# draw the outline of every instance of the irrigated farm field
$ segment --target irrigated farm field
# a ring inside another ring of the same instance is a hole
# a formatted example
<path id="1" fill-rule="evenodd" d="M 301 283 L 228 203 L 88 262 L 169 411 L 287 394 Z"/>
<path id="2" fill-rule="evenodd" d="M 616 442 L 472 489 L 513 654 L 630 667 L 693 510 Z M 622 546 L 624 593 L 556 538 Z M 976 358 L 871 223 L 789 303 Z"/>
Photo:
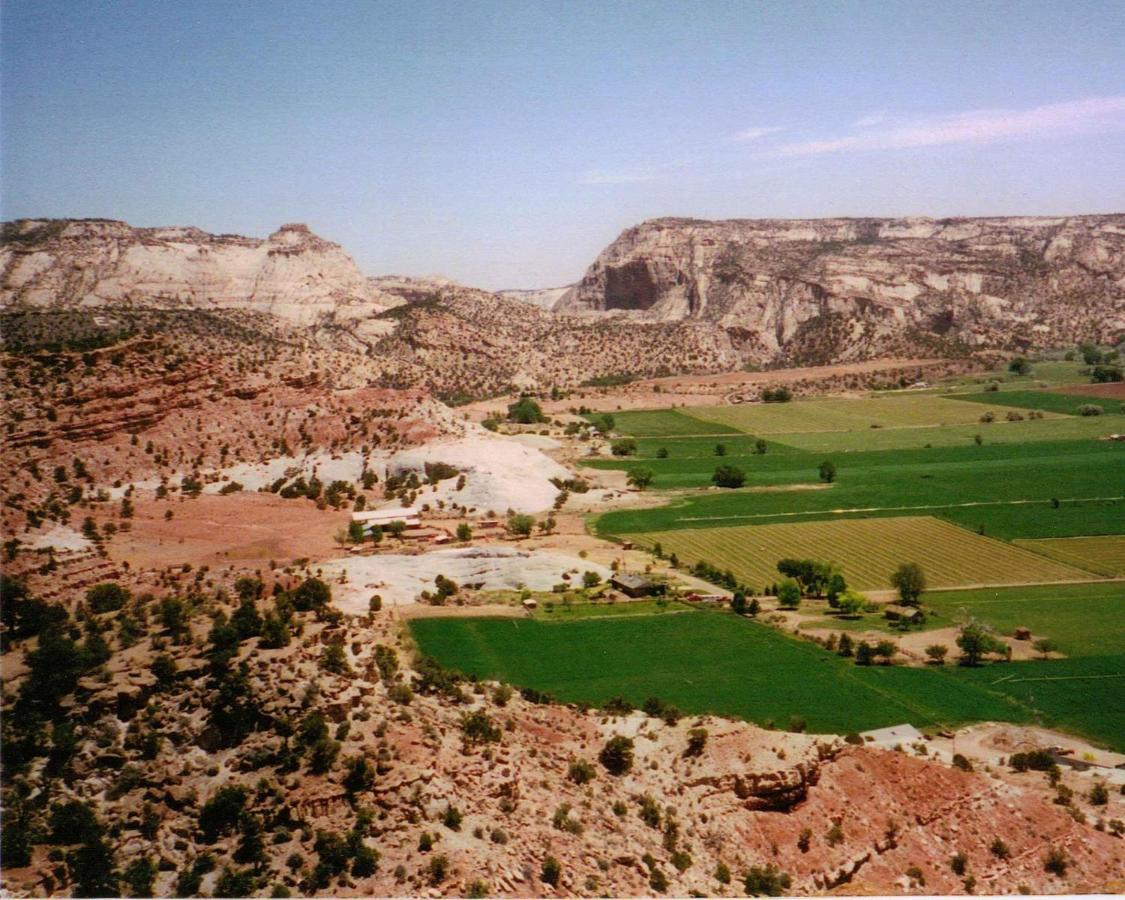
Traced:
<path id="1" fill-rule="evenodd" d="M 738 429 L 697 418 L 682 410 L 661 410 L 621 411 L 612 414 L 615 424 L 615 431 L 640 437 L 649 435 L 664 436 L 700 435 L 721 433 L 738 434 Z"/>
<path id="2" fill-rule="evenodd" d="M 1071 414 L 1090 397 L 1017 389 L 1029 383 L 1021 380 L 1016 389 L 962 396 L 908 393 L 880 397 L 734 406 L 620 417 L 616 432 L 638 434 L 636 457 L 584 461 L 590 468 L 648 468 L 655 474 L 651 490 L 668 491 L 666 504 L 617 509 L 596 519 L 596 531 L 676 554 L 683 564 L 703 560 L 758 588 L 780 580 L 775 564 L 781 556 L 809 557 L 838 564 L 851 585 L 865 591 L 889 586 L 889 575 L 901 562 L 919 562 L 932 589 L 924 595 L 928 630 L 947 629 L 974 618 L 1010 637 L 1017 626 L 1054 641 L 1067 658 L 1004 663 L 975 668 L 858 667 L 818 647 L 735 617 L 705 612 L 552 625 L 538 622 L 439 625 L 420 622 L 419 642 L 448 664 L 555 692 L 563 699 L 595 703 L 620 694 L 636 703 L 653 694 L 693 712 L 714 711 L 783 724 L 791 714 L 806 717 L 811 727 L 838 731 L 906 721 L 922 726 L 992 719 L 1060 726 L 1119 747 L 1125 746 L 1125 582 L 1105 580 L 1125 570 L 1125 444 L 1101 439 L 1122 428 L 1116 410 L 1093 418 Z M 843 621 L 826 615 L 810 624 L 818 629 L 890 631 L 879 614 Z M 715 489 L 711 477 L 718 465 L 737 465 L 747 476 L 742 489 Z M 1049 410 L 1044 418 L 1008 422 L 1008 413 L 1025 406 Z M 694 431 L 683 420 L 739 429 L 740 434 Z M 836 465 L 831 484 L 821 482 L 818 469 L 825 459 Z M 945 631 L 951 656 L 958 650 Z"/>
<path id="3" fill-rule="evenodd" d="M 922 595 L 926 618 L 921 630 L 945 629 L 974 619 L 992 628 L 1000 635 L 1012 636 L 1017 628 L 1025 627 L 1031 630 L 1033 640 L 1046 637 L 1054 641 L 1058 650 L 1069 657 L 1110 656 L 1122 653 L 1125 643 L 1125 581 L 1100 581 L 1082 583 L 929 591 Z M 804 621 L 802 628 L 832 631 L 883 631 L 889 634 L 895 633 L 891 623 L 878 611 L 847 618 L 830 615 Z"/>
<path id="4" fill-rule="evenodd" d="M 1125 681 L 1125 656 L 1120 654 L 967 669 L 950 666 L 935 670 L 884 666 L 860 667 L 815 645 L 728 613 L 692 611 L 684 614 L 583 620 L 559 624 L 524 619 L 436 618 L 411 620 L 410 629 L 421 651 L 452 669 L 550 692 L 562 701 L 598 704 L 618 695 L 637 705 L 654 695 L 690 713 L 718 713 L 784 727 L 799 716 L 812 731 L 841 733 L 910 722 L 921 728 L 949 727 L 972 721 L 993 720 L 1058 725 L 1118 748 L 1125 747 L 1125 705 L 1104 699 L 1120 697 Z"/>
<path id="5" fill-rule="evenodd" d="M 1085 580 L 1092 574 L 1073 565 L 1063 564 L 1003 542 L 979 536 L 961 528 L 930 517 L 891 517 L 719 528 L 685 529 L 629 535 L 649 547 L 659 542 L 666 554 L 676 553 L 680 560 L 690 564 L 704 560 L 724 570 L 729 569 L 741 580 L 757 588 L 780 580 L 775 564 L 784 557 L 811 558 L 839 565 L 850 586 L 865 590 L 890 587 L 890 575 L 903 561 L 920 563 L 932 588 L 972 584 L 1009 584 Z"/>
<path id="6" fill-rule="evenodd" d="M 890 428 L 845 432 L 816 432 L 780 434 L 772 436 L 775 446 L 783 445 L 808 451 L 840 453 L 873 450 L 908 450 L 944 447 L 962 447 L 974 445 L 978 435 L 985 444 L 1020 444 L 1102 438 L 1122 428 L 1121 419 L 1108 416 L 1090 417 L 1065 416 L 1009 422 L 1002 416 L 990 423 L 926 428 Z"/>
<path id="7" fill-rule="evenodd" d="M 1121 400 L 1102 396 L 1031 390 L 1009 390 L 1005 391 L 950 395 L 953 399 L 983 404 L 994 409 L 998 406 L 1003 406 L 1077 416 L 1082 405 L 1096 405 L 1102 407 L 1103 414 L 1112 415 L 1120 414 L 1122 405 Z"/>
<path id="8" fill-rule="evenodd" d="M 605 460 L 590 464 L 600 468 L 628 468 L 639 464 L 656 472 L 655 488 L 707 487 L 718 463 L 738 465 L 747 473 L 747 487 L 818 483 L 818 465 L 825 457 L 836 462 L 835 483 L 823 490 L 764 492 L 713 489 L 678 496 L 669 505 L 609 512 L 596 521 L 599 533 L 617 535 L 636 532 L 834 518 L 849 515 L 877 516 L 940 515 L 994 537 L 1046 537 L 1125 532 L 1125 521 L 1118 498 L 1125 497 L 1125 443 L 1098 441 L 1074 441 L 838 454 L 767 453 L 763 456 L 735 457 L 704 456 L 633 461 Z M 1076 501 L 1108 501 L 1082 504 L 1083 513 L 1075 513 Z"/>
<path id="9" fill-rule="evenodd" d="M 1020 546 L 1068 564 L 1077 566 L 1109 576 L 1125 576 L 1125 536 L 1119 535 L 1064 538 L 1017 541 Z"/>
<path id="10" fill-rule="evenodd" d="M 871 398 L 814 400 L 764 404 L 756 403 L 742 405 L 693 408 L 684 412 L 695 418 L 731 427 L 747 433 L 763 435 L 808 432 L 869 430 L 881 428 L 928 427 L 977 423 L 985 410 L 975 406 L 966 406 L 932 394 L 896 394 Z M 1001 420 L 1008 409 L 997 407 L 992 411 Z"/>

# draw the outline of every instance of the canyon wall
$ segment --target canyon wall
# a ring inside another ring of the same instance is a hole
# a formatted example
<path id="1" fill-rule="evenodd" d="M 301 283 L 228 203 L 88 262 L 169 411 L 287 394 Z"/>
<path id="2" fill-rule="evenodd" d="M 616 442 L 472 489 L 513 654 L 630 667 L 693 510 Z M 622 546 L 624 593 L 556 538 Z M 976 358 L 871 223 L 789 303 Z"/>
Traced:
<path id="1" fill-rule="evenodd" d="M 22 220 L 4 224 L 0 252 L 0 307 L 64 308 L 132 305 L 149 307 L 234 308 L 270 313 L 297 324 L 309 325 L 335 319 L 360 319 L 403 302 L 366 279 L 342 247 L 318 237 L 302 224 L 285 224 L 265 240 L 229 235 L 213 235 L 192 227 L 138 228 L 113 220 Z"/>
<path id="2" fill-rule="evenodd" d="M 937 349 L 1000 347 L 1011 349 L 1064 344 L 1081 340 L 1111 340 L 1125 328 L 1125 214 L 1058 218 L 743 220 L 711 221 L 669 218 L 647 221 L 620 234 L 554 308 L 561 313 L 616 313 L 641 320 L 709 322 L 727 331 L 747 358 L 773 362 L 861 358 L 887 351 L 895 341 L 931 343 Z"/>

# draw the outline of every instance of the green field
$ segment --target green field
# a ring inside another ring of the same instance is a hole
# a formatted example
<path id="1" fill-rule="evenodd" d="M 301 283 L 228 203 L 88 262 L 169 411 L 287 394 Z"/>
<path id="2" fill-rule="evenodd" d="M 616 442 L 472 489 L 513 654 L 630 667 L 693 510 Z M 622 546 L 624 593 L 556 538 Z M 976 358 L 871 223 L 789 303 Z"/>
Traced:
<path id="1" fill-rule="evenodd" d="M 1092 417 L 1070 416 L 1008 422 L 1002 415 L 993 422 L 930 428 L 893 428 L 871 429 L 865 431 L 792 433 L 773 435 L 774 448 L 782 446 L 819 453 L 893 449 L 908 450 L 936 447 L 952 447 L 973 445 L 978 434 L 986 444 L 1061 441 L 1101 438 L 1122 428 L 1120 420 L 1106 416 Z"/>
<path id="2" fill-rule="evenodd" d="M 1125 497 L 1125 444 L 1099 441 L 1060 442 L 937 448 L 911 451 L 877 451 L 831 456 L 837 466 L 836 482 L 827 490 L 760 492 L 745 490 L 709 490 L 675 496 L 668 505 L 608 512 L 595 523 L 599 533 L 609 535 L 688 528 L 698 528 L 857 516 L 939 515 L 999 538 L 1065 536 L 1098 533 L 1125 533 L 1125 521 L 1118 498 Z M 746 470 L 748 487 L 805 484 L 816 481 L 821 454 L 768 454 L 758 457 L 644 459 L 643 465 L 656 472 L 656 488 L 704 487 L 718 462 L 735 463 Z M 590 464 L 602 468 L 628 468 L 639 463 L 604 460 Z M 1115 502 L 1082 504 L 1082 509 L 1068 500 L 1108 500 Z M 1049 505 L 1052 497 L 1063 501 L 1057 510 Z"/>
<path id="3" fill-rule="evenodd" d="M 1121 399 L 1031 390 L 1009 390 L 1005 391 L 950 395 L 953 399 L 987 405 L 995 411 L 996 406 L 1002 406 L 1077 416 L 1079 407 L 1086 404 L 1093 404 L 1102 407 L 1105 415 L 1116 415 L 1122 412 L 1122 403 Z M 1002 419 L 1003 415 L 997 414 L 997 419 Z"/>
<path id="4" fill-rule="evenodd" d="M 615 413 L 616 432 L 637 437 L 636 457 L 584 460 L 582 465 L 602 469 L 651 468 L 655 505 L 614 510 L 591 522 L 597 533 L 661 546 L 687 564 L 702 559 L 757 587 L 779 580 L 775 562 L 782 556 L 811 557 L 839 564 L 851 585 L 863 590 L 887 587 L 890 573 L 902 562 L 920 562 L 931 588 L 922 598 L 929 614 L 925 629 L 947 628 L 973 617 L 1008 635 L 1019 625 L 1055 640 L 1066 658 L 995 664 L 977 668 L 863 667 L 762 623 L 679 605 L 618 610 L 608 604 L 577 604 L 521 619 L 419 619 L 409 625 L 421 649 L 449 667 L 553 693 L 564 701 L 598 704 L 619 695 L 637 704 L 654 695 L 689 712 L 710 712 L 784 726 L 796 715 L 816 730 L 840 733 L 902 723 L 930 729 L 983 720 L 1035 723 L 1068 730 L 1125 750 L 1125 582 L 1106 579 L 1125 570 L 1125 444 L 1098 440 L 1119 427 L 1118 401 L 1097 399 L 1106 416 L 1077 417 L 1077 407 L 1091 398 L 1035 390 L 1036 379 L 1005 377 L 1002 391 L 955 394 L 904 392 L 866 398 Z M 710 478 L 718 464 L 736 464 L 748 475 L 742 490 L 715 489 Z M 847 623 L 826 615 L 802 627 L 887 629 L 886 620 L 867 614 Z M 1073 363 L 1036 363 L 1046 380 L 1074 381 L 1079 367 Z M 1046 409 L 1044 419 L 1006 422 L 1012 408 Z M 833 484 L 821 485 L 817 467 L 828 458 L 838 467 Z M 759 435 L 768 441 L 765 454 L 754 452 Z M 961 585 L 1027 585 L 965 589 Z M 996 422 L 978 421 L 988 411 Z"/>
<path id="5" fill-rule="evenodd" d="M 1057 509 L 1048 502 L 980 507 L 950 508 L 934 512 L 943 518 L 973 530 L 983 529 L 986 534 L 1007 539 L 1021 539 L 1099 534 L 1111 535 L 1125 533 L 1125 499 L 1076 502 L 1063 501 Z"/>
<path id="6" fill-rule="evenodd" d="M 832 399 L 690 408 L 685 412 L 693 417 L 753 434 L 768 435 L 809 432 L 869 430 L 875 428 L 928 427 L 977 423 L 984 411 L 976 407 L 966 406 L 935 395 L 920 394 L 897 394 L 858 399 Z M 1002 418 L 1007 409 L 998 407 L 993 410 L 997 418 Z"/>
<path id="7" fill-rule="evenodd" d="M 739 434 L 738 429 L 724 426 L 700 419 L 678 410 L 656 410 L 621 411 L 611 413 L 614 420 L 614 431 L 638 437 L 651 436 L 681 436 L 711 434 Z M 600 417 L 595 413 L 587 417 L 595 421 Z"/>
<path id="8" fill-rule="evenodd" d="M 1011 636 L 1017 627 L 1031 628 L 1033 639 L 1046 636 L 1056 641 L 1060 651 L 1071 657 L 1108 656 L 1121 653 L 1125 647 L 1125 581 L 1099 581 L 1091 583 L 929 591 L 923 595 L 923 605 L 927 615 L 923 630 L 941 629 L 976 619 L 994 628 L 998 633 Z M 851 620 L 828 616 L 806 621 L 802 628 L 838 631 L 873 630 L 892 631 L 890 623 L 881 613 L 865 613 Z"/>
<path id="9" fill-rule="evenodd" d="M 916 562 L 923 567 L 930 588 L 974 584 L 1011 584 L 1090 579 L 1090 572 L 990 538 L 980 536 L 940 520 L 922 516 L 825 521 L 639 533 L 629 537 L 649 546 L 659 542 L 666 554 L 675 553 L 681 561 L 691 564 L 703 560 L 732 573 L 745 583 L 758 587 L 781 580 L 775 564 L 783 557 L 811 558 L 839 565 L 849 585 L 862 590 L 890 588 L 890 575 L 902 562 Z"/>
<path id="10" fill-rule="evenodd" d="M 972 670 L 949 666 L 941 670 L 899 667 L 862 667 L 761 624 L 718 612 L 692 611 L 684 614 L 585 620 L 558 624 L 531 620 L 440 618 L 412 620 L 409 627 L 421 651 L 460 671 L 553 693 L 563 701 L 598 704 L 619 695 L 637 705 L 654 695 L 688 712 L 721 714 L 784 727 L 794 715 L 806 720 L 811 731 L 844 733 L 908 722 L 923 728 L 947 727 L 978 720 L 1033 722 L 1063 727 L 1119 748 L 1125 746 L 1125 704 L 1104 700 L 1120 696 L 1125 680 L 1125 654 L 988 666 Z"/>
<path id="11" fill-rule="evenodd" d="M 667 459 L 714 459 L 716 447 L 721 445 L 729 457 L 754 457 L 760 460 L 762 456 L 756 453 L 756 437 L 740 434 L 722 435 L 637 438 L 637 455 L 631 459 L 658 459 L 661 450 L 665 452 Z M 768 438 L 766 442 L 766 457 L 805 452 L 794 447 L 780 443 L 774 438 Z M 592 464 L 601 465 L 596 459 Z"/>
<path id="12" fill-rule="evenodd" d="M 1125 576 L 1125 536 L 1115 535 L 1031 540 L 1016 542 L 1026 548 L 1070 565 L 1075 565 L 1110 576 Z"/>

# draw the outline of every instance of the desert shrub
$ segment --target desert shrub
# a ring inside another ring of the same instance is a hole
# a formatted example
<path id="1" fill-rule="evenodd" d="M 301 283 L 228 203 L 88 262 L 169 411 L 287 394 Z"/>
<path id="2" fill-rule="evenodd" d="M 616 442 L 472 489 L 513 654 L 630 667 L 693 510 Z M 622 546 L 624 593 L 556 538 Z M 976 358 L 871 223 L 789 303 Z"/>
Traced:
<path id="1" fill-rule="evenodd" d="M 442 854 L 431 859 L 427 869 L 430 883 L 435 886 L 444 882 L 448 875 L 449 865 L 448 859 Z"/>
<path id="2" fill-rule="evenodd" d="M 555 811 L 552 817 L 552 824 L 554 828 L 571 834 L 580 835 L 583 831 L 582 823 L 570 816 L 571 806 L 569 803 L 562 803 Z"/>
<path id="3" fill-rule="evenodd" d="M 100 614 L 121 609 L 129 600 L 131 596 L 129 591 L 114 582 L 103 582 L 89 588 L 86 594 L 86 600 L 92 613 Z"/>
<path id="4" fill-rule="evenodd" d="M 453 831 L 460 831 L 463 815 L 457 807 L 448 804 L 442 816 L 442 823 L 448 828 Z"/>
<path id="5" fill-rule="evenodd" d="M 621 735 L 617 735 L 610 739 L 605 745 L 599 755 L 599 761 L 611 774 L 620 776 L 631 770 L 634 760 L 634 743 L 632 739 Z"/>
<path id="6" fill-rule="evenodd" d="M 586 784 L 594 778 L 596 773 L 594 767 L 587 760 L 581 759 L 571 760 L 568 772 L 568 776 L 570 780 L 579 785 Z"/>
<path id="7" fill-rule="evenodd" d="M 551 856 L 547 856 L 543 862 L 540 873 L 540 878 L 543 883 L 551 885 L 553 887 L 558 885 L 562 872 L 562 867 L 558 860 Z"/>
<path id="8" fill-rule="evenodd" d="M 1069 865 L 1069 861 L 1064 851 L 1058 848 L 1052 848 L 1047 854 L 1044 859 L 1044 870 L 1061 878 L 1064 876 Z"/>
<path id="9" fill-rule="evenodd" d="M 744 879 L 744 886 L 746 893 L 752 896 L 767 896 L 774 897 L 779 896 L 791 886 L 791 879 L 789 875 L 780 870 L 775 864 L 771 863 L 765 866 L 752 866 Z"/>
<path id="10" fill-rule="evenodd" d="M 691 728 L 688 734 L 688 742 L 684 752 L 684 757 L 697 757 L 701 755 L 705 747 L 708 737 L 708 732 L 706 728 Z"/>
<path id="11" fill-rule="evenodd" d="M 645 795 L 640 798 L 640 808 L 638 811 L 638 816 L 645 824 L 654 829 L 659 828 L 661 821 L 661 814 L 659 806 L 655 800 L 649 795 Z"/>
<path id="12" fill-rule="evenodd" d="M 245 806 L 247 798 L 246 789 L 240 786 L 226 786 L 220 788 L 207 802 L 201 810 L 199 818 L 199 826 L 207 843 L 215 843 L 219 836 L 228 833 L 234 829 Z"/>
<path id="13" fill-rule="evenodd" d="M 461 718 L 461 729 L 466 742 L 473 744 L 486 743 L 499 741 L 501 737 L 501 730 L 484 711 L 477 711 L 465 714 Z"/>

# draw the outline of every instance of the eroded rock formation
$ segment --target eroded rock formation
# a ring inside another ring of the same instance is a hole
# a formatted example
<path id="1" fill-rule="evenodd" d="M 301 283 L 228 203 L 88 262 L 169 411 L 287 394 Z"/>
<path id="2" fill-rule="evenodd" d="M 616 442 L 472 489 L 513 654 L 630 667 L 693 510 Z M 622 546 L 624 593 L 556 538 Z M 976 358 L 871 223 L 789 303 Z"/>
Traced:
<path id="1" fill-rule="evenodd" d="M 1125 215 L 1046 218 L 930 219 L 727 220 L 656 219 L 627 230 L 601 254 L 585 275 L 554 307 L 561 312 L 618 312 L 644 320 L 710 322 L 726 331 L 745 357 L 764 362 L 818 362 L 854 359 L 889 353 L 909 344 L 947 351 L 984 347 L 1021 348 L 1109 338 L 1125 327 Z"/>
<path id="2" fill-rule="evenodd" d="M 246 309 L 270 313 L 299 324 L 315 324 L 325 319 L 366 317 L 403 301 L 369 282 L 342 248 L 313 234 L 304 224 L 285 224 L 264 240 L 231 235 L 213 235 L 192 227 L 138 228 L 113 220 L 21 220 L 4 224 L 0 252 L 0 305 L 57 308 L 115 305 Z"/>

